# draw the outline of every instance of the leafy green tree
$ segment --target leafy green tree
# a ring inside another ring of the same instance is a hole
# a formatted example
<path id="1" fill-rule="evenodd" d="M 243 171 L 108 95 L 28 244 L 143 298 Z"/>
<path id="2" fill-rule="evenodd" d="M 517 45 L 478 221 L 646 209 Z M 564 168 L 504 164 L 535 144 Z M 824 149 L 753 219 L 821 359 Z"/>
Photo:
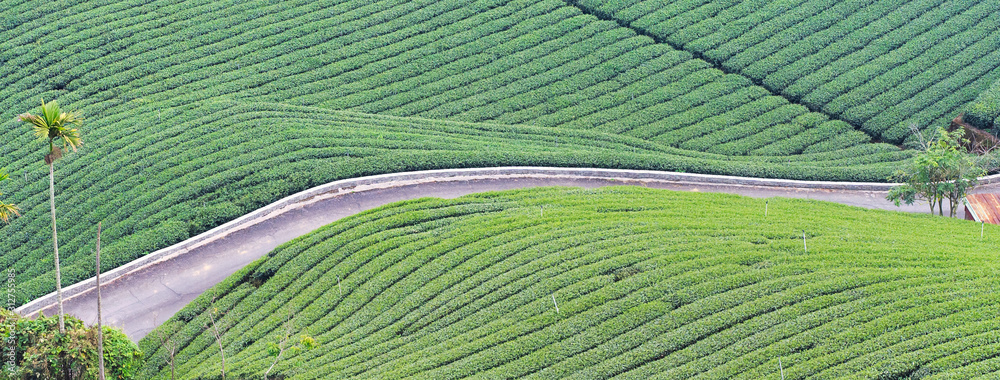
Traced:
<path id="1" fill-rule="evenodd" d="M 951 208 L 949 216 L 956 216 L 956 206 L 978 183 L 978 178 L 987 173 L 980 160 L 968 153 L 964 147 L 968 142 L 964 137 L 964 130 L 958 129 L 951 133 L 939 127 L 938 138 L 930 142 L 921 144 L 923 150 L 901 169 L 888 179 L 902 184 L 891 189 L 886 198 L 898 206 L 902 203 L 912 204 L 918 199 L 928 201 L 932 215 L 936 207 L 939 214 L 943 216 L 943 201 L 948 200 Z"/>
<path id="2" fill-rule="evenodd" d="M 14 217 L 20 215 L 18 207 L 14 204 L 10 204 L 0 201 L 0 221 L 4 222 L 9 224 L 10 220 Z M 8 174 L 2 169 L 0 169 L 0 182 L 8 178 Z M 2 195 L 1 191 L 0 195 Z"/>
<path id="3" fill-rule="evenodd" d="M 57 318 L 41 316 L 33 319 L 23 317 L 12 311 L 0 309 L 0 336 L 8 345 L 5 358 L 11 366 L 5 367 L 0 373 L 0 379 L 6 380 L 51 379 L 94 380 L 98 379 L 97 326 L 88 327 L 80 320 L 70 315 L 66 320 L 67 333 L 57 332 Z M 142 352 L 121 330 L 104 326 L 101 330 L 104 337 L 108 378 L 117 379 L 138 379 L 138 371 L 144 364 Z"/>
<path id="4" fill-rule="evenodd" d="M 49 168 L 50 207 L 51 211 L 54 253 L 56 272 L 56 287 L 58 299 L 59 331 L 64 334 L 65 329 L 61 283 L 61 276 L 59 258 L 54 195 L 54 162 L 63 155 L 62 149 L 54 144 L 57 140 L 62 142 L 63 148 L 71 148 L 75 151 L 82 143 L 78 130 L 70 127 L 72 125 L 78 125 L 83 121 L 77 112 L 61 112 L 56 100 L 46 104 L 42 99 L 39 116 L 28 113 L 18 115 L 21 121 L 31 124 L 35 135 L 41 139 L 47 139 L 49 143 L 49 152 L 44 159 Z"/>

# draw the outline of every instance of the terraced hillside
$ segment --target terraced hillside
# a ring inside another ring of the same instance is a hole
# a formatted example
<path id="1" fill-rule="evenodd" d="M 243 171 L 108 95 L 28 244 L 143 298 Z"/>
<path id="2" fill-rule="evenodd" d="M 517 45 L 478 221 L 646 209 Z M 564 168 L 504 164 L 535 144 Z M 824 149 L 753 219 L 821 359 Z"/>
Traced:
<path id="1" fill-rule="evenodd" d="M 867 143 L 870 137 L 772 94 L 738 75 L 727 75 L 704 62 L 609 21 L 600 21 L 559 0 L 481 0 L 347 2 L 336 4 L 299 1 L 271 5 L 265 1 L 229 3 L 193 0 L 177 3 L 165 1 L 126 5 L 89 2 L 77 6 L 67 20 L 52 24 L 31 20 L 0 33 L 0 38 L 10 38 L 5 49 L 0 95 L 6 113 L 33 106 L 40 96 L 61 99 L 97 116 L 112 112 L 113 105 L 152 103 L 169 108 L 218 97 L 427 118 L 592 129 L 638 137 L 681 148 L 730 155 L 786 155 Z"/>
<path id="2" fill-rule="evenodd" d="M 111 268 L 215 226 L 283 196 L 324 182 L 353 176 L 418 169 L 529 164 L 534 165 L 650 169 L 803 179 L 881 181 L 910 153 L 892 145 L 878 143 L 846 123 L 788 102 L 739 75 L 728 75 L 701 60 L 556 0 L 349 1 L 334 3 L 307 1 L 84 1 L 68 4 L 29 0 L 8 3 L 0 13 L 0 164 L 13 174 L 3 191 L 26 215 L 0 230 L 0 263 L 18 272 L 18 304 L 53 290 L 42 152 L 44 143 L 33 140 L 27 127 L 13 120 L 16 114 L 37 108 L 39 98 L 56 99 L 66 108 L 83 110 L 84 147 L 56 163 L 56 185 L 65 285 L 87 278 L 96 221 L 105 222 L 106 268 Z"/>
<path id="3" fill-rule="evenodd" d="M 733 196 L 620 187 L 595 189 L 551 188 L 480 194 L 450 200 L 424 199 L 393 204 L 339 221 L 280 247 L 200 297 L 139 343 L 148 354 L 147 377 L 168 379 L 164 343 L 167 338 L 178 347 L 176 370 L 179 378 L 216 378 L 220 369 L 219 349 L 206 327 L 213 312 L 226 350 L 227 377 L 258 378 L 272 363 L 267 346 L 277 343 L 290 319 L 293 336 L 309 334 L 321 343 L 316 349 L 282 357 L 272 375 L 296 379 L 341 378 L 454 378 L 466 376 L 497 378 L 778 378 L 780 358 L 786 378 L 905 378 L 992 377 L 1000 372 L 1000 333 L 995 316 L 1000 306 L 995 250 L 1000 229 L 988 228 L 981 240 L 978 225 L 963 221 L 856 208 L 817 201 L 770 199 L 768 217 L 764 217 L 764 200 Z M 910 231 L 936 231 L 924 236 Z"/>
<path id="4" fill-rule="evenodd" d="M 764 157 L 751 161 L 723 155 L 685 151 L 626 136 L 576 129 L 451 122 L 332 111 L 319 108 L 217 101 L 196 103 L 192 108 L 173 108 L 162 113 L 146 106 L 90 122 L 105 127 L 89 134 L 86 152 L 57 163 L 60 241 L 64 282 L 70 284 L 93 276 L 93 249 L 97 220 L 104 221 L 104 268 L 110 269 L 195 235 L 293 193 L 331 181 L 375 174 L 429 169 L 515 165 L 599 167 L 621 167 L 690 172 L 711 172 L 760 177 L 834 178 L 878 180 L 887 162 L 906 154 L 897 150 L 882 151 L 875 144 L 836 151 L 786 157 Z M 4 157 L 19 157 L 8 166 L 36 169 L 15 173 L 4 192 L 18 202 L 24 215 L 3 228 L 0 262 L 17 270 L 19 304 L 54 290 L 46 171 L 38 159 L 41 149 L 29 143 L 8 147 Z"/>
<path id="5" fill-rule="evenodd" d="M 899 142 L 910 136 L 910 124 L 929 130 L 946 124 L 1000 76 L 1000 22 L 995 1 L 903 0 L 851 1 L 827 0 L 734 1 L 692 0 L 665 2 L 655 0 L 578 0 L 579 5 L 588 11 L 644 32 L 683 50 L 694 52 L 729 71 L 747 76 L 768 89 L 823 113 L 849 122 L 865 131 L 886 141 Z"/>

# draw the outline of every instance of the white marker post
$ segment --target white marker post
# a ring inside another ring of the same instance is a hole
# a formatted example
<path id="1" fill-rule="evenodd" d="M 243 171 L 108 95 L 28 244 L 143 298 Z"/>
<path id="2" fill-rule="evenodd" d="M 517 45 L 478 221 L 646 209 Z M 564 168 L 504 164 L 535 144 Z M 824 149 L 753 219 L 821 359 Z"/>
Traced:
<path id="1" fill-rule="evenodd" d="M 765 215 L 763 216 L 767 217 L 768 211 L 768 202 L 770 202 L 766 200 L 765 203 Z"/>
<path id="2" fill-rule="evenodd" d="M 803 231 L 803 239 L 804 249 L 805 253 L 808 253 L 806 241 L 806 235 L 804 229 Z"/>
<path id="3" fill-rule="evenodd" d="M 781 359 L 780 356 L 778 360 L 779 362 L 779 368 L 781 376 L 781 379 L 784 380 L 785 378 L 783 371 L 783 367 L 781 363 Z"/>
<path id="4" fill-rule="evenodd" d="M 556 312 L 559 313 L 560 313 L 558 306 L 556 302 L 556 299 L 554 298 L 554 294 L 552 294 L 552 299 L 555 306 Z"/>

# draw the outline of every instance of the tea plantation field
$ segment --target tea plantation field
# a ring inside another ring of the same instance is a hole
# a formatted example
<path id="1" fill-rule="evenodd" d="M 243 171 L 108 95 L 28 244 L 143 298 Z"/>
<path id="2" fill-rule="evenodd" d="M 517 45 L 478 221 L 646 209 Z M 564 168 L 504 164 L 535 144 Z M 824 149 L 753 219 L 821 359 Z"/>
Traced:
<path id="1" fill-rule="evenodd" d="M 144 106 L 90 121 L 96 127 L 88 137 L 89 147 L 57 163 L 60 242 L 64 284 L 70 284 L 93 276 L 93 251 L 97 220 L 104 223 L 103 268 L 111 269 L 153 251 L 171 245 L 296 192 L 339 179 L 394 172 L 431 169 L 512 165 L 632 168 L 693 172 L 710 172 L 759 177 L 866 179 L 875 181 L 890 168 L 884 163 L 905 157 L 907 153 L 870 144 L 834 151 L 783 157 L 760 157 L 752 160 L 667 147 L 641 139 L 595 131 L 560 128 L 467 123 L 364 114 L 310 107 L 211 101 L 161 112 Z M 24 216 L 1 228 L 0 263 L 17 271 L 19 304 L 54 290 L 46 166 L 39 160 L 41 149 L 26 136 L 18 136 L 23 145 L 5 145 L 4 158 L 18 157 L 7 167 L 31 169 L 14 171 L 3 192 L 18 203 Z"/>
<path id="2" fill-rule="evenodd" d="M 469 376 L 488 378 L 779 378 L 779 358 L 786 378 L 947 378 L 996 377 L 1000 370 L 1000 329 L 996 317 L 1000 304 L 998 268 L 995 255 L 1000 229 L 991 226 L 980 240 L 980 226 L 971 222 L 857 208 L 816 201 L 770 198 L 768 216 L 764 217 L 764 200 L 736 196 L 619 187 L 598 189 L 550 188 L 478 194 L 452 200 L 422 199 L 389 205 L 338 221 L 282 246 L 204 294 L 139 343 L 149 356 L 145 377 L 170 378 L 164 342 L 177 346 L 176 371 L 178 378 L 217 378 L 221 367 L 218 347 L 207 328 L 211 311 L 221 332 L 228 377 L 259 378 L 274 361 L 266 352 L 290 325 L 292 335 L 307 334 L 319 340 L 319 348 L 284 355 L 271 374 L 296 379 L 343 378 L 453 378 Z"/>
<path id="3" fill-rule="evenodd" d="M 640 30 L 683 50 L 694 52 L 730 72 L 742 74 L 772 91 L 830 116 L 844 120 L 885 141 L 898 142 L 908 137 L 910 124 L 926 129 L 945 125 L 1000 77 L 1000 22 L 995 1 L 913 0 L 842 1 L 838 0 L 770 0 L 737 1 L 689 0 L 666 2 L 655 0 L 577 0 L 578 4 L 589 12 Z M 990 123 L 997 117 L 997 100 L 994 96 Z"/>
<path id="4" fill-rule="evenodd" d="M 84 109 L 88 115 L 102 115 L 152 102 L 164 109 L 215 98 L 302 105 L 361 112 L 438 119 L 591 129 L 633 136 L 684 149 L 731 155 L 786 155 L 847 147 L 869 142 L 872 138 L 841 121 L 808 111 L 738 75 L 727 75 L 708 63 L 609 21 L 601 21 L 560 0 L 491 0 L 351 1 L 334 4 L 310 1 L 273 2 L 262 0 L 245 2 L 181 1 L 85 2 L 74 7 L 68 18 L 45 22 L 45 7 L 28 1 L 10 10 L 22 21 L 0 32 L 0 39 L 8 40 L 0 53 L 0 99 L 4 115 L 36 105 L 39 97 L 54 98 Z"/>
<path id="5" fill-rule="evenodd" d="M 4 3 L 0 20 L 0 163 L 13 177 L 1 185 L 7 200 L 21 206 L 24 216 L 0 228 L 0 265 L 16 269 L 19 304 L 54 290 L 43 148 L 14 116 L 35 109 L 40 97 L 83 112 L 83 148 L 62 158 L 55 166 L 56 198 L 65 286 L 92 275 L 89 263 L 98 220 L 106 226 L 105 270 L 209 229 L 289 194 L 329 181 L 363 175 L 436 168 L 529 165 L 649 169 L 814 180 L 881 181 L 913 153 L 875 139 L 841 119 L 817 112 L 766 89 L 742 74 L 728 74 L 704 60 L 559 0 L 279 1 L 158 0 L 54 2 L 29 0 Z"/>

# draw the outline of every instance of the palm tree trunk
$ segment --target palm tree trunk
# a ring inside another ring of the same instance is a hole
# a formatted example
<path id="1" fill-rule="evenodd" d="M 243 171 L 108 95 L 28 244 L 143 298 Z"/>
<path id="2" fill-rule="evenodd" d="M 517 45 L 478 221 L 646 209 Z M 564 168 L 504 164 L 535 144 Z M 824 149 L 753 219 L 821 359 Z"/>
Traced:
<path id="1" fill-rule="evenodd" d="M 96 249 L 96 269 L 97 313 L 97 327 L 99 367 L 99 380 L 105 380 L 105 372 L 103 342 L 102 317 L 100 270 L 101 272 L 100 261 L 101 226 L 99 221 Z"/>
<path id="2" fill-rule="evenodd" d="M 50 205 L 52 221 L 53 240 L 56 275 L 56 286 L 58 301 L 59 329 L 61 334 L 65 334 L 65 327 L 63 307 L 63 300 L 61 288 L 61 277 L 58 247 L 56 221 L 56 210 L 54 200 L 54 162 L 49 164 L 50 168 Z"/>

